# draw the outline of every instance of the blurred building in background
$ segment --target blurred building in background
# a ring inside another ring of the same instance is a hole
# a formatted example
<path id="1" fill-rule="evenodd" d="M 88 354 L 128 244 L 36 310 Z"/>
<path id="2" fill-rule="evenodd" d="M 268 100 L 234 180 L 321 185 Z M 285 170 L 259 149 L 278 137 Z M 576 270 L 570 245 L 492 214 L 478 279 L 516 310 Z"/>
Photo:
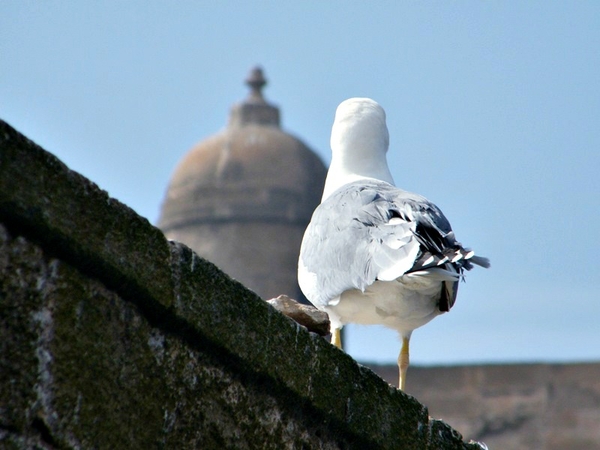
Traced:
<path id="1" fill-rule="evenodd" d="M 327 170 L 320 158 L 300 140 L 280 129 L 280 110 L 265 100 L 262 90 L 266 83 L 261 68 L 254 68 L 246 81 L 251 91 L 246 99 L 232 107 L 228 124 L 224 130 L 200 142 L 185 155 L 174 171 L 163 202 L 158 225 L 169 239 L 181 241 L 265 299 L 284 294 L 301 301 L 305 301 L 296 281 L 297 263 L 302 236 L 315 208 L 320 202 Z"/>
<path id="2" fill-rule="evenodd" d="M 506 364 L 435 367 L 409 367 L 406 391 L 426 405 L 431 416 L 445 421 L 462 433 L 465 438 L 485 442 L 490 449 L 515 450 L 600 450 L 600 363 L 552 364 Z M 374 371 L 390 383 L 397 383 L 397 364 L 387 366 L 371 365 Z"/>

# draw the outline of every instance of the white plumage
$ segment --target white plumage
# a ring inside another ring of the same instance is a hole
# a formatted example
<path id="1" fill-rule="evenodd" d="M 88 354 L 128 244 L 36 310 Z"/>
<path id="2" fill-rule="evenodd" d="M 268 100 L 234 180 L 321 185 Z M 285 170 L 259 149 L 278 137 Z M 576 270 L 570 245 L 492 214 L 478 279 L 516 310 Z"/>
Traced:
<path id="1" fill-rule="evenodd" d="M 304 235 L 299 259 L 298 280 L 303 293 L 318 308 L 328 313 L 332 324 L 332 342 L 341 347 L 339 330 L 347 323 L 382 324 L 398 331 L 404 342 L 398 360 L 400 371 L 399 387 L 403 390 L 408 362 L 408 344 L 412 331 L 451 308 L 455 300 L 459 280 L 464 270 L 470 270 L 474 264 L 489 268 L 489 261 L 464 248 L 455 238 L 449 223 L 439 208 L 421 196 L 396 188 L 386 161 L 389 139 L 384 110 L 375 101 L 365 98 L 352 98 L 341 103 L 337 109 L 331 135 L 332 158 L 321 203 L 315 211 Z"/>

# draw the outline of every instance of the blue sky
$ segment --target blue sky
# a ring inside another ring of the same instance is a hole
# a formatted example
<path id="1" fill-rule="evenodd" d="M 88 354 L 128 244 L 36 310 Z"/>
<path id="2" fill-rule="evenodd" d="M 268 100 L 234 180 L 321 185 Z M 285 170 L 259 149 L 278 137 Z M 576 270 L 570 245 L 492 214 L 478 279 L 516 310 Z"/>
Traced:
<path id="1" fill-rule="evenodd" d="M 440 206 L 451 222 L 460 241 L 492 259 L 492 269 L 469 272 L 454 310 L 414 332 L 411 344 L 413 363 L 444 364 L 475 362 L 600 360 L 599 254 L 600 187 L 600 2 L 517 1 L 424 1 L 194 2 L 140 1 L 52 2 L 5 0 L 0 3 L 0 117 L 154 223 L 173 167 L 193 144 L 225 127 L 231 104 L 247 96 L 242 82 L 251 66 L 262 64 L 269 82 L 265 97 L 282 108 L 282 125 L 329 161 L 329 133 L 336 105 L 347 97 L 370 96 L 386 108 L 391 139 L 389 158 L 392 173 L 399 187 L 423 194 Z M 349 327 L 346 349 L 359 360 L 394 362 L 400 345 L 394 332 L 371 327 Z"/>

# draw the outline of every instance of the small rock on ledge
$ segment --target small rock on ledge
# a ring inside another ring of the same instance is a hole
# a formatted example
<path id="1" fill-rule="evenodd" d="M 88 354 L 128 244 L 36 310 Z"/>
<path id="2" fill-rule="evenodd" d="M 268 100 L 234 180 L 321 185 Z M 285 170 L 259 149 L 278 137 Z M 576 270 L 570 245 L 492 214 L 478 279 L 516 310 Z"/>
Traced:
<path id="1" fill-rule="evenodd" d="M 271 299 L 266 301 L 283 314 L 289 317 L 312 332 L 314 332 L 322 336 L 327 336 L 330 332 L 330 321 L 327 314 L 310 305 L 304 305 L 285 295 L 281 295 L 276 298 Z"/>

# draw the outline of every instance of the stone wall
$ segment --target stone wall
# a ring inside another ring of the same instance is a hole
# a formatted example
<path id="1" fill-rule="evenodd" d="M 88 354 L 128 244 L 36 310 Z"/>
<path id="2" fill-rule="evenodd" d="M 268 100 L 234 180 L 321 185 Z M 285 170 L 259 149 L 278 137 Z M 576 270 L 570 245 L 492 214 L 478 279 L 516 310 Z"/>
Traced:
<path id="1" fill-rule="evenodd" d="M 429 418 L 427 409 L 413 398 L 397 390 L 316 335 L 305 330 L 181 244 L 168 242 L 157 228 L 1 121 L 0 126 L 0 447 L 20 449 L 207 448 L 257 449 L 318 448 L 476 449 L 479 445 L 464 443 L 460 435 L 443 422 Z"/>

